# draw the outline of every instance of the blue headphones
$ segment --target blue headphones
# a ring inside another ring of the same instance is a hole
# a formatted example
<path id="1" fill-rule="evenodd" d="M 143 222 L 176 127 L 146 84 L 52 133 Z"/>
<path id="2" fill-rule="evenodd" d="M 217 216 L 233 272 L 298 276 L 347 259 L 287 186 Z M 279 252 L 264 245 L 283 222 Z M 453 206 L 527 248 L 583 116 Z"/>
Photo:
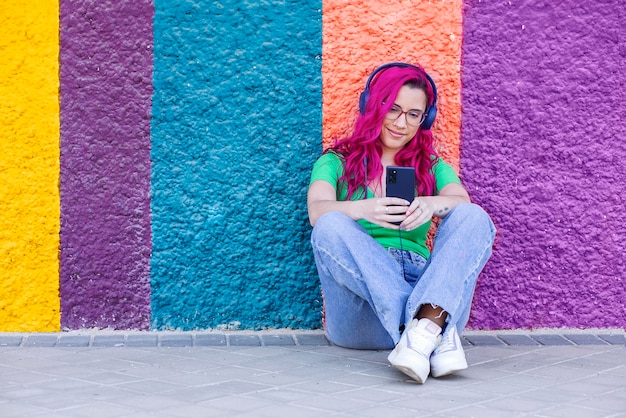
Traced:
<path id="1" fill-rule="evenodd" d="M 359 112 L 364 115 L 370 92 L 370 84 L 374 77 L 380 72 L 390 67 L 410 67 L 424 73 L 432 88 L 434 96 L 432 105 L 427 107 L 424 120 L 421 125 L 421 130 L 429 130 L 433 124 L 437 113 L 437 109 L 436 105 L 437 101 L 437 91 L 435 83 L 429 75 L 422 69 L 410 64 L 399 62 L 392 62 L 381 66 L 374 70 L 367 80 L 365 89 L 361 94 L 359 100 Z"/>

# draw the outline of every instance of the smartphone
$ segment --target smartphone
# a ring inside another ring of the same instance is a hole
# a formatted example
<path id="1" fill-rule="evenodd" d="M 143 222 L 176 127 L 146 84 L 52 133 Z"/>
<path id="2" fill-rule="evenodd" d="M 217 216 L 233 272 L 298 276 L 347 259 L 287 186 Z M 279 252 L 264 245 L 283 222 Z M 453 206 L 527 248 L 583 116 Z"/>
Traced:
<path id="1" fill-rule="evenodd" d="M 388 166 L 386 169 L 386 197 L 397 197 L 405 199 L 410 203 L 415 199 L 415 169 L 411 167 Z"/>

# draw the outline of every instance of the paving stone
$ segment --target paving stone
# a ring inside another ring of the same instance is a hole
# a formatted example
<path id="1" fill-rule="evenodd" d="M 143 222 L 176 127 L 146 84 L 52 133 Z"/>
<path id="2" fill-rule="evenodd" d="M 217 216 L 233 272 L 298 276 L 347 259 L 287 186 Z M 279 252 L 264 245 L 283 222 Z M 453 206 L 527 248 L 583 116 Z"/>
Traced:
<path id="1" fill-rule="evenodd" d="M 60 335 L 60 336 L 56 345 L 60 347 L 87 347 L 90 345 L 90 341 L 91 337 L 88 335 Z"/>
<path id="2" fill-rule="evenodd" d="M 56 345 L 58 338 L 58 334 L 32 334 L 25 338 L 27 339 L 22 345 L 29 347 L 52 347 Z"/>
<path id="3" fill-rule="evenodd" d="M 97 347 L 120 347 L 124 345 L 125 339 L 125 335 L 94 335 L 92 343 L 92 346 Z"/>
<path id="4" fill-rule="evenodd" d="M 325 335 L 321 334 L 296 334 L 296 338 L 299 345 L 306 346 L 327 346 L 330 344 Z"/>
<path id="5" fill-rule="evenodd" d="M 489 346 L 494 346 L 505 345 L 505 343 L 494 336 L 488 335 L 478 335 L 473 334 L 469 335 L 465 335 L 464 338 L 466 339 L 473 345 L 482 346 L 480 345 Z"/>
<path id="6" fill-rule="evenodd" d="M 600 334 L 597 336 L 610 344 L 617 345 L 624 345 L 626 344 L 626 340 L 624 335 L 610 334 Z"/>
<path id="7" fill-rule="evenodd" d="M 10 346 L 15 347 L 19 346 L 22 342 L 24 338 L 20 335 L 0 335 L 0 347 L 3 346 Z"/>
<path id="8" fill-rule="evenodd" d="M 557 334 L 548 334 L 544 335 L 539 334 L 535 335 L 532 335 L 532 338 L 541 344 L 549 346 L 556 345 L 573 345 L 573 343 L 562 336 Z"/>
<path id="9" fill-rule="evenodd" d="M 295 342 L 293 336 L 289 334 L 290 335 L 280 334 L 275 335 L 260 335 L 264 346 L 290 346 L 295 345 Z"/>
<path id="10" fill-rule="evenodd" d="M 163 347 L 189 347 L 193 345 L 193 336 L 190 334 L 186 334 L 183 333 L 179 334 L 160 334 L 160 345 Z"/>
<path id="11" fill-rule="evenodd" d="M 234 346 L 260 346 L 261 342 L 260 338 L 256 335 L 229 335 L 229 345 Z"/>
<path id="12" fill-rule="evenodd" d="M 498 334 L 498 338 L 506 343 L 506 344 L 516 346 L 539 346 L 540 344 L 536 341 L 527 335 L 505 334 Z"/>
<path id="13" fill-rule="evenodd" d="M 194 340 L 194 346 L 227 346 L 227 341 L 226 336 L 223 334 L 196 334 Z"/>
<path id="14" fill-rule="evenodd" d="M 132 334 L 128 335 L 124 346 L 133 347 L 156 347 L 158 342 L 158 338 L 157 334 L 145 333 L 147 334 Z"/>
<path id="15" fill-rule="evenodd" d="M 579 334 L 566 334 L 563 336 L 577 345 L 605 345 L 609 343 L 595 335 Z"/>

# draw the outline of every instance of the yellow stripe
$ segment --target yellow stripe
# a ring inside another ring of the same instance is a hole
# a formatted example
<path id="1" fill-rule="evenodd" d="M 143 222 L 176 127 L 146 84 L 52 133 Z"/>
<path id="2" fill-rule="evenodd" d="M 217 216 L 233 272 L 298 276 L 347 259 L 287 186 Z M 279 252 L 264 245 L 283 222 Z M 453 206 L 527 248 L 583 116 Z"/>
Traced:
<path id="1" fill-rule="evenodd" d="M 59 4 L 56 0 L 31 2 L 16 0 L 3 0 L 0 9 L 0 331 L 60 331 L 59 264 L 60 195 L 59 190 L 60 129 L 59 106 Z"/>

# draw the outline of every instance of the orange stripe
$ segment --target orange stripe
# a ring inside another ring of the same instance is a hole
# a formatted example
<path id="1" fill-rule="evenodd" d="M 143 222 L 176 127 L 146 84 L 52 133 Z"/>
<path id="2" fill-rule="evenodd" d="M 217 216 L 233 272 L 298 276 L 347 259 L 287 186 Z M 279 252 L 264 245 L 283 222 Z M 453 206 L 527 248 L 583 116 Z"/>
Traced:
<path id="1" fill-rule="evenodd" d="M 354 3 L 347 0 L 323 0 L 323 57 L 322 66 L 323 88 L 323 142 L 325 148 L 336 138 L 340 138 L 348 134 L 358 111 L 358 98 L 370 73 L 379 65 L 393 61 L 402 61 L 423 66 L 436 83 L 438 90 L 438 116 L 432 131 L 439 145 L 437 149 L 446 160 L 458 169 L 461 114 L 460 91 L 460 68 L 462 25 L 462 0 L 436 0 L 427 1 L 413 0 L 383 0 Z"/>

